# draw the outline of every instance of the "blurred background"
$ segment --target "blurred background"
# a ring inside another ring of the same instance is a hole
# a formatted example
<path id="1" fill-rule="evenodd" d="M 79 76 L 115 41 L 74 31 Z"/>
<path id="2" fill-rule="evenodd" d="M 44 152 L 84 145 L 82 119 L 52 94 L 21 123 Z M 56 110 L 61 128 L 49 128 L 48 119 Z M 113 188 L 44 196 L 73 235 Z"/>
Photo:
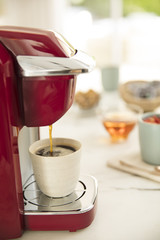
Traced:
<path id="1" fill-rule="evenodd" d="M 19 0 L 0 0 L 0 25 L 12 25 L 34 27 L 38 27 L 57 31 L 63 35 L 75 48 L 83 50 L 96 58 L 96 68 L 92 73 L 83 75 L 78 77 L 77 89 L 86 89 L 91 88 L 101 92 L 102 88 L 101 80 L 102 76 L 102 69 L 110 67 L 116 67 L 119 71 L 119 84 L 131 80 L 160 80 L 160 0 L 154 0 L 80 0 Z"/>

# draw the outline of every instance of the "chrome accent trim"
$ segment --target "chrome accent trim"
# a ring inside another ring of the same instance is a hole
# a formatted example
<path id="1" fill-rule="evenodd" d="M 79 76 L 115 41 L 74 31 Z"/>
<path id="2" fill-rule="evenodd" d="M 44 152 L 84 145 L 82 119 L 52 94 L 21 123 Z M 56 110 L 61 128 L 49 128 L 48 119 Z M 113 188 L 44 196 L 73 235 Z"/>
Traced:
<path id="1" fill-rule="evenodd" d="M 57 57 L 37 56 L 31 56 L 21 55 L 17 56 L 17 61 L 20 67 L 20 74 L 25 77 L 37 77 L 44 76 L 73 75 L 77 75 L 81 73 L 85 73 L 89 72 L 93 70 L 95 66 L 95 62 L 93 58 L 89 56 L 85 53 L 80 51 L 76 51 L 76 53 L 73 57 L 67 58 L 69 57 Z"/>
<path id="2" fill-rule="evenodd" d="M 79 214 L 84 213 L 89 211 L 94 207 L 97 196 L 98 190 L 97 180 L 94 177 L 90 176 L 81 176 L 76 188 L 74 192 L 68 196 L 61 198 L 51 198 L 43 194 L 39 189 L 35 181 L 34 176 L 35 175 L 31 175 L 24 187 L 24 215 L 58 215 L 75 214 Z"/>

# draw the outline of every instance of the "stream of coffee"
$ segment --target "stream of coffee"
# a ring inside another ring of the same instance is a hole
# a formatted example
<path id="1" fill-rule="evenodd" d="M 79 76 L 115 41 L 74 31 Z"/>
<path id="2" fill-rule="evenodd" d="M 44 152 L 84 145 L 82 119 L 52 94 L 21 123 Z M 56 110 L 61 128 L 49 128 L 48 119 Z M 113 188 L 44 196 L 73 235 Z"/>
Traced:
<path id="1" fill-rule="evenodd" d="M 52 136 L 52 125 L 49 125 L 49 132 L 50 146 L 50 153 L 51 157 L 53 155 L 52 152 L 53 154 L 53 149 Z"/>
<path id="2" fill-rule="evenodd" d="M 57 157 L 58 156 L 62 156 L 72 153 L 77 150 L 74 147 L 70 146 L 66 145 L 68 146 L 62 144 L 54 145 L 54 146 L 53 148 L 52 133 L 52 125 L 49 125 L 49 134 L 50 146 L 46 146 L 37 150 L 36 153 L 38 155 L 48 157 L 53 156 Z"/>

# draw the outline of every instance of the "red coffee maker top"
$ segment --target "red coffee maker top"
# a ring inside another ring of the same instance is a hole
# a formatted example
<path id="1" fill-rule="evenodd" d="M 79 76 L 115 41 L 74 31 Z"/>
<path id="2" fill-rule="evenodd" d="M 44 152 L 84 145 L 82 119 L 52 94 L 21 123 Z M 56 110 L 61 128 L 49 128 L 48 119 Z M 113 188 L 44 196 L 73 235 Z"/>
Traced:
<path id="1" fill-rule="evenodd" d="M 44 30 L 18 27 L 7 27 L 0 27 L 0 38 L 1 48 L 5 48 L 3 52 L 5 51 L 5 57 L 1 52 L 1 59 L 4 58 L 3 69 L 6 79 L 9 99 L 8 99 L 11 116 L 12 125 L 17 126 L 26 126 L 30 127 L 50 125 L 63 116 L 73 103 L 77 74 L 90 71 L 94 67 L 94 63 L 93 59 L 87 56 L 87 55 L 76 50 L 60 35 L 54 32 Z"/>
<path id="2" fill-rule="evenodd" d="M 66 57 L 70 57 L 74 55 L 76 51 L 61 35 L 52 31 L 42 30 L 43 29 L 27 28 L 21 27 L 5 26 L 1 26 L 0 29 L 0 37 L 1 41 L 6 48 L 12 52 L 15 56 L 22 55 L 39 56 Z"/>

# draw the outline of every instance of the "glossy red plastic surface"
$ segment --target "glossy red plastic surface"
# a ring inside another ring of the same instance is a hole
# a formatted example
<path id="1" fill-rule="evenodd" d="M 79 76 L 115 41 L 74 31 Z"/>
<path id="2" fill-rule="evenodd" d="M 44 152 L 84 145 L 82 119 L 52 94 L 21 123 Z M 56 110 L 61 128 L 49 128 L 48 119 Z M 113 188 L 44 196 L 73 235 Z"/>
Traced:
<path id="1" fill-rule="evenodd" d="M 14 71 L 15 71 L 18 89 L 18 96 L 20 104 L 20 118 L 17 122 L 17 114 L 12 114 L 13 120 L 14 125 L 19 126 L 21 121 L 21 124 L 29 127 L 42 126 L 50 125 L 56 121 L 65 114 L 68 109 L 69 109 L 73 102 L 75 90 L 76 80 L 76 76 L 66 76 L 32 77 L 20 77 L 18 71 L 19 71 L 16 60 L 16 56 L 21 55 L 39 56 L 62 57 L 71 57 L 74 53 L 75 50 L 60 36 L 50 31 L 40 30 L 28 28 L 12 27 L 0 27 L 0 41 L 10 53 L 14 62 Z"/>
<path id="2" fill-rule="evenodd" d="M 68 230 L 72 232 L 88 227 L 92 222 L 95 216 L 97 204 L 96 200 L 92 208 L 85 212 L 83 212 L 79 214 L 61 214 L 63 215 L 58 214 L 52 215 L 26 215 L 25 218 L 25 226 L 27 230 L 38 231 L 45 231 Z"/>
<path id="3" fill-rule="evenodd" d="M 0 40 L 9 51 L 11 51 L 14 56 L 21 55 L 39 56 L 70 57 L 74 54 L 74 48 L 66 42 L 64 38 L 56 33 L 50 31 L 32 28 L 17 27 L 11 26 L 1 26 L 0 29 Z"/>
<path id="4" fill-rule="evenodd" d="M 74 77 L 66 76 L 57 76 L 52 78 L 50 81 L 50 77 L 45 77 L 45 81 L 41 80 L 41 78 L 37 79 L 35 78 L 30 79 L 29 81 L 26 79 L 23 80 L 23 86 L 22 88 L 24 104 L 24 119 L 25 125 L 30 126 L 39 126 L 50 125 L 57 120 L 63 116 L 65 112 L 69 109 L 72 104 L 74 97 L 74 95 L 76 84 Z"/>
<path id="5" fill-rule="evenodd" d="M 19 165 L 19 161 L 17 139 L 17 129 L 12 125 L 13 117 L 14 112 L 16 114 L 15 118 L 20 126 L 18 104 L 16 104 L 17 98 L 17 91 L 14 80 L 13 63 L 11 57 L 2 45 L 0 45 L 0 109 L 0 167 L 0 239 L 6 239 L 13 238 L 21 236 L 23 227 L 23 203 L 22 188 Z M 12 106 L 14 106 L 12 110 Z"/>

